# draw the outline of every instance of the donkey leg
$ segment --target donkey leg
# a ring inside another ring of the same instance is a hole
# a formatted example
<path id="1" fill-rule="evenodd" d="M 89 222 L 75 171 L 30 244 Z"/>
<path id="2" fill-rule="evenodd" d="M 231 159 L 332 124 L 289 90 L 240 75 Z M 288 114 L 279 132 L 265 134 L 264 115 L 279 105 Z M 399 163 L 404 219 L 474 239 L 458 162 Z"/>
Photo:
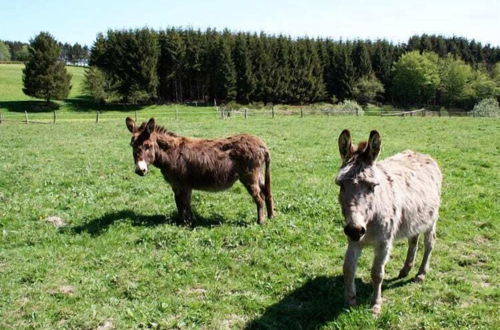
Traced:
<path id="1" fill-rule="evenodd" d="M 429 269 L 429 261 L 431 253 L 435 243 L 436 235 L 435 229 L 436 223 L 434 223 L 431 229 L 424 233 L 424 252 L 423 259 L 415 279 L 416 282 L 422 282 L 425 278 L 425 276 Z"/>
<path id="2" fill-rule="evenodd" d="M 182 222 L 188 224 L 192 224 L 193 218 L 191 207 L 191 197 L 192 189 L 174 189 L 175 199 L 179 217 Z"/>
<path id="3" fill-rule="evenodd" d="M 409 238 L 408 241 L 409 247 L 408 245 L 408 250 L 405 262 L 404 263 L 403 268 L 400 270 L 398 278 L 403 278 L 407 276 L 414 264 L 414 261 L 417 250 L 418 245 L 418 241 L 419 235 L 415 235 L 415 236 Z"/>
<path id="4" fill-rule="evenodd" d="M 264 200 L 261 195 L 261 191 L 260 186 L 258 180 L 258 176 L 256 180 L 253 176 L 247 180 L 241 180 L 244 185 L 249 193 L 252 197 L 257 207 L 257 212 L 258 216 L 257 221 L 260 224 L 264 224 L 265 221 L 264 216 L 263 208 L 264 206 Z"/>
<path id="5" fill-rule="evenodd" d="M 356 296 L 355 279 L 355 275 L 357 264 L 358 259 L 361 253 L 361 249 L 360 245 L 356 242 L 349 241 L 347 249 L 345 255 L 343 268 L 344 282 L 344 296 L 346 305 L 351 306 L 356 306 Z"/>
<path id="6" fill-rule="evenodd" d="M 266 189 L 265 184 L 261 183 L 260 184 L 261 196 L 265 201 L 266 208 L 267 212 L 267 215 L 269 219 L 273 218 L 274 214 L 274 210 L 272 194 L 270 190 Z"/>
<path id="7" fill-rule="evenodd" d="M 371 271 L 371 275 L 374 292 L 373 291 L 372 306 L 372 313 L 377 316 L 380 313 L 382 304 L 382 296 L 381 292 L 385 269 L 385 265 L 389 257 L 392 242 L 383 242 L 379 245 L 375 247 L 375 254 Z"/>

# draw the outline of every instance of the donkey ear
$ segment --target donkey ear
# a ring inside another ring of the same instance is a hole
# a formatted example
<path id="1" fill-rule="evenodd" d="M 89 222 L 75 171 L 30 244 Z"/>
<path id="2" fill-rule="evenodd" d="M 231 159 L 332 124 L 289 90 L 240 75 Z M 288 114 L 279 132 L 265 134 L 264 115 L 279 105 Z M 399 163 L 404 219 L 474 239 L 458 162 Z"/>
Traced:
<path id="1" fill-rule="evenodd" d="M 128 117 L 127 117 L 125 122 L 128 129 L 131 133 L 134 133 L 136 130 L 136 126 L 135 122 L 132 118 Z"/>
<path id="2" fill-rule="evenodd" d="M 381 140 L 380 135 L 377 130 L 372 130 L 370 133 L 369 139 L 368 141 L 368 145 L 365 151 L 368 157 L 368 158 L 371 162 L 375 161 L 378 156 L 380 152 L 381 146 Z"/>
<path id="3" fill-rule="evenodd" d="M 338 141 L 340 155 L 343 161 L 349 159 L 352 153 L 352 149 L 351 136 L 349 130 L 345 129 L 344 129 L 340 135 Z"/>
<path id="4" fill-rule="evenodd" d="M 146 126 L 146 130 L 149 134 L 153 133 L 156 125 L 155 123 L 155 119 L 153 118 L 151 118 L 148 122 Z"/>

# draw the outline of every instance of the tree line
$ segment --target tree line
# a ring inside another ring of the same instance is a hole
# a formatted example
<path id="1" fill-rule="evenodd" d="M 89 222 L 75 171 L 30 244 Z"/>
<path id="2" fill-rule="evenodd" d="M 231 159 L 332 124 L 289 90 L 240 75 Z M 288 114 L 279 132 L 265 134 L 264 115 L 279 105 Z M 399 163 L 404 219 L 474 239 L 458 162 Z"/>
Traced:
<path id="1" fill-rule="evenodd" d="M 86 71 L 84 85 L 86 93 L 100 102 L 148 103 L 155 102 L 237 102 L 243 104 L 254 102 L 300 104 L 319 102 L 336 102 L 353 99 L 362 104 L 390 102 L 401 106 L 424 105 L 441 105 L 471 109 L 479 100 L 500 97 L 500 74 L 499 49 L 458 38 L 449 39 L 433 36 L 413 36 L 408 44 L 393 44 L 385 40 L 369 41 L 339 41 L 305 38 L 293 39 L 288 36 L 259 34 L 222 32 L 210 29 L 204 32 L 171 28 L 160 32 L 147 29 L 108 31 L 107 35 L 99 34 L 90 54 L 90 66 Z M 42 32 L 30 42 L 23 79 L 26 94 L 48 100 L 66 98 L 70 88 L 70 77 L 63 66 L 66 59 L 77 60 L 79 54 L 85 54 L 85 47 L 59 43 L 48 33 Z M 75 48 L 72 57 L 66 52 Z"/>
<path id="2" fill-rule="evenodd" d="M 236 102 L 244 104 L 252 102 L 302 104 L 322 101 L 335 102 L 353 98 L 365 102 L 393 102 L 404 105 L 423 104 L 439 104 L 469 107 L 476 98 L 471 91 L 463 92 L 457 99 L 450 97 L 452 87 L 442 85 L 450 75 L 445 77 L 444 66 L 455 64 L 454 70 L 470 70 L 463 79 L 470 83 L 473 79 L 488 80 L 486 84 L 494 82 L 495 64 L 500 61 L 500 48 L 457 37 L 448 38 L 432 35 L 412 36 L 406 44 L 394 44 L 385 40 L 339 40 L 304 38 L 293 39 L 289 36 L 224 31 L 169 28 L 158 32 L 148 29 L 124 30 L 111 30 L 105 34 L 99 34 L 91 50 L 89 62 L 94 71 L 87 75 L 98 79 L 92 83 L 101 89 L 99 94 L 102 100 L 110 94 L 124 102 L 182 102 L 199 101 Z M 413 52 L 413 58 L 406 65 L 417 65 L 411 70 L 422 69 L 423 78 L 404 74 L 404 65 L 397 65 L 403 55 Z M 404 79 L 417 79 L 416 84 L 431 85 L 432 91 L 404 91 Z M 497 96 L 498 90 L 492 90 L 489 96 Z M 438 79 L 433 79 L 428 76 L 437 75 Z"/>
<path id="3" fill-rule="evenodd" d="M 81 45 L 78 43 L 73 44 L 67 43 L 62 43 L 58 42 L 59 52 L 59 58 L 67 64 L 78 65 L 87 65 L 90 57 L 90 48 L 86 45 Z M 19 61 L 26 62 L 29 58 L 29 50 L 30 44 L 17 41 L 0 41 L 0 61 Z"/>

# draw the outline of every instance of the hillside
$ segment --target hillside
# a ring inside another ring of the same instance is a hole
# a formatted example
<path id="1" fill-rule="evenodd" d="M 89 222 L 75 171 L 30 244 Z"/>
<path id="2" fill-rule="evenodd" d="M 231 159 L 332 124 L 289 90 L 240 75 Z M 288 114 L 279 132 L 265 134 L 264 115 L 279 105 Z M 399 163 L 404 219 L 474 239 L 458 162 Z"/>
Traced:
<path id="1" fill-rule="evenodd" d="M 26 95 L 22 92 L 23 84 L 22 80 L 24 65 L 22 64 L 0 64 L 0 110 L 5 110 L 9 111 L 9 107 L 5 106 L 3 102 L 24 101 L 34 101 L 35 99 Z M 84 76 L 85 68 L 69 66 L 67 68 L 68 72 L 72 74 L 72 88 L 68 99 L 74 99 L 83 95 L 82 88 L 82 84 Z M 64 101 L 62 105 L 64 109 Z"/>

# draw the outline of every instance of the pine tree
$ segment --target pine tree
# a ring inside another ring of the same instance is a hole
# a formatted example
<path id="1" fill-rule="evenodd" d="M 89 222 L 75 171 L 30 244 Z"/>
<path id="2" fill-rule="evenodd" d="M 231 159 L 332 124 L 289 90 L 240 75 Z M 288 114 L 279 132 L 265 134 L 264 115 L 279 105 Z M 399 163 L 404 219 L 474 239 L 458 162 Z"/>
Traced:
<path id="1" fill-rule="evenodd" d="M 308 103 L 316 102 L 322 99 L 326 95 L 324 83 L 322 79 L 323 75 L 323 69 L 318 52 L 316 44 L 312 40 L 306 39 L 304 41 L 304 62 L 303 62 L 305 70 L 305 86 L 307 86 L 305 92 L 305 97 L 300 101 Z"/>
<path id="2" fill-rule="evenodd" d="M 30 52 L 29 59 L 23 71 L 23 80 L 24 86 L 23 91 L 26 95 L 38 98 L 44 99 L 49 103 L 51 99 L 61 100 L 67 97 L 71 88 L 70 81 L 72 76 L 67 73 L 64 63 L 60 59 L 60 48 L 55 39 L 48 33 L 42 32 L 30 41 Z"/>
<path id="3" fill-rule="evenodd" d="M 374 45 L 372 59 L 372 65 L 373 71 L 376 77 L 385 87 L 385 99 L 390 99 L 390 84 L 392 79 L 391 75 L 393 71 L 391 71 L 393 63 L 396 59 L 393 51 L 394 47 L 388 42 L 384 40 L 378 40 Z"/>
<path id="4" fill-rule="evenodd" d="M 272 60 L 268 51 L 267 42 L 265 34 L 261 33 L 260 36 L 253 35 L 249 47 L 252 51 L 252 64 L 256 79 L 256 88 L 254 94 L 254 101 L 269 102 L 269 93 L 272 89 L 269 87 L 270 83 L 269 81 L 272 77 L 271 72 Z"/>
<path id="5" fill-rule="evenodd" d="M 236 87 L 237 101 L 240 103 L 246 104 L 251 101 L 256 85 L 256 80 L 252 70 L 252 65 L 246 37 L 244 34 L 237 34 L 235 42 L 235 46 L 233 52 L 233 58 L 236 74 Z"/>
<path id="6" fill-rule="evenodd" d="M 348 43 L 340 43 L 335 46 L 331 66 L 331 75 L 332 79 L 331 83 L 333 88 L 331 92 L 338 100 L 343 100 L 351 98 L 355 81 L 355 69 L 352 60 L 352 46 Z"/>
<path id="7" fill-rule="evenodd" d="M 102 33 L 98 33 L 96 40 L 92 46 L 90 53 L 89 66 L 96 66 L 104 69 L 108 68 L 106 61 L 107 60 L 106 56 L 106 51 L 107 41 Z"/>
<path id="8" fill-rule="evenodd" d="M 219 37 L 215 48 L 213 48 L 213 74 L 211 82 L 212 97 L 220 101 L 218 102 L 224 101 L 228 102 L 234 100 L 236 96 L 236 74 L 231 56 L 231 50 L 228 42 L 221 37 Z"/>
<path id="9" fill-rule="evenodd" d="M 123 101 L 127 103 L 140 103 L 150 101 L 157 97 L 158 77 L 157 68 L 159 53 L 158 35 L 154 31 L 144 28 L 145 29 L 120 31 L 108 31 L 104 56 L 105 60 L 103 69 L 106 73 L 111 72 L 111 76 L 116 87 L 116 91 Z"/>
<path id="10" fill-rule="evenodd" d="M 353 64 L 355 68 L 356 72 L 356 78 L 360 78 L 364 76 L 368 76 L 372 74 L 372 65 L 370 55 L 367 44 L 367 42 L 358 41 L 355 45 L 353 49 Z"/>
<path id="11" fill-rule="evenodd" d="M 202 48 L 203 44 L 201 38 L 201 32 L 190 29 L 183 32 L 184 45 L 185 43 L 184 70 L 185 73 L 183 82 L 184 88 L 184 98 L 191 100 L 199 100 L 203 98 L 201 85 L 203 81 L 202 77 L 203 65 L 203 59 Z"/>
<path id="12" fill-rule="evenodd" d="M 290 39 L 284 36 L 279 36 L 273 43 L 273 61 L 275 64 L 274 77 L 271 81 L 273 88 L 273 103 L 288 103 L 291 97 L 291 81 L 290 58 L 290 46 L 292 42 Z"/>
<path id="13" fill-rule="evenodd" d="M 183 102 L 183 84 L 185 72 L 185 64 L 186 48 L 185 43 L 179 31 L 172 29 L 165 32 L 161 32 L 159 36 L 159 43 L 160 53 L 158 69 L 159 83 L 159 96 L 161 99 L 178 102 Z"/>

